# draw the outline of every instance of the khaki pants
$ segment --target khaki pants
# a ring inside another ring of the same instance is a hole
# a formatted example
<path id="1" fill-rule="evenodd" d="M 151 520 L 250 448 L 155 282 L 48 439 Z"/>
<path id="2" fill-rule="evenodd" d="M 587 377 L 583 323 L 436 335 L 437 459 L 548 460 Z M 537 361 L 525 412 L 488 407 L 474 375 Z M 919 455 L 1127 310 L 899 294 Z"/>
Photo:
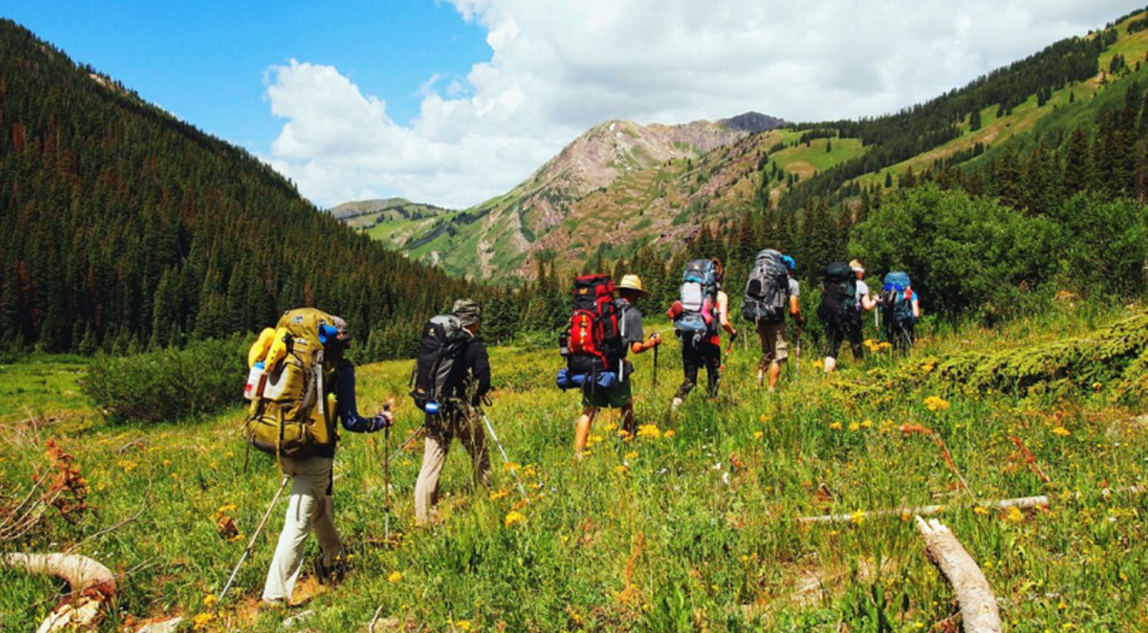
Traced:
<path id="1" fill-rule="evenodd" d="M 299 575 L 307 537 L 313 529 L 323 552 L 323 564 L 330 566 L 343 552 L 343 546 L 333 521 L 332 474 L 333 458 L 317 457 L 294 459 L 283 457 L 281 461 L 284 474 L 293 477 L 284 525 L 268 573 L 262 598 L 269 601 L 289 601 Z"/>
<path id="2" fill-rule="evenodd" d="M 788 357 L 788 349 L 785 337 L 786 331 L 786 324 L 784 320 L 779 322 L 772 322 L 758 321 L 757 326 L 757 331 L 761 341 L 762 357 L 760 363 L 760 369 L 767 369 L 772 362 L 785 363 Z"/>
<path id="3" fill-rule="evenodd" d="M 459 439 L 472 461 L 473 472 L 476 483 L 489 487 L 491 483 L 491 467 L 480 416 L 468 409 L 438 415 L 428 414 L 426 418 L 427 435 L 422 465 L 415 488 L 415 512 L 417 525 L 428 525 L 430 508 L 437 502 L 439 490 L 439 479 L 453 438 Z"/>

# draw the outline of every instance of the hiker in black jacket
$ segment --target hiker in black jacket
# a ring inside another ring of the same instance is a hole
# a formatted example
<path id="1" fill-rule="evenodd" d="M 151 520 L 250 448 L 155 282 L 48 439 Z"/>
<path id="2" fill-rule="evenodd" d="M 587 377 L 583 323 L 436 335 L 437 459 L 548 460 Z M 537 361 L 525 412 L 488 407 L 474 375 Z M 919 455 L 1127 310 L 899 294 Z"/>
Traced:
<path id="1" fill-rule="evenodd" d="M 425 426 L 427 431 L 423 461 L 415 488 L 415 511 L 417 525 L 427 525 L 430 520 L 430 509 L 437 502 L 440 476 L 452 440 L 458 438 L 471 458 L 474 477 L 477 483 L 489 488 L 492 473 L 480 414 L 476 409 L 491 388 L 491 375 L 489 358 L 484 342 L 476 336 L 481 324 L 481 308 L 468 298 L 455 301 L 452 312 L 466 332 L 467 340 L 462 364 L 456 365 L 448 383 L 447 396 L 438 413 L 427 413 Z"/>

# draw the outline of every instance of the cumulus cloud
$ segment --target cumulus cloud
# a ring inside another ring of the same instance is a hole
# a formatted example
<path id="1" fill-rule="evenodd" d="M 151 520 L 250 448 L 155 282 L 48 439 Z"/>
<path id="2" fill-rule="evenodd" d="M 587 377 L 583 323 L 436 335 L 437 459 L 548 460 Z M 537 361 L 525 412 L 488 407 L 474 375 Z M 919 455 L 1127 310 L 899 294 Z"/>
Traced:
<path id="1" fill-rule="evenodd" d="M 533 0 L 449 0 L 462 18 L 485 27 L 492 57 L 475 63 L 464 80 L 428 76 L 418 90 L 423 100 L 418 118 L 403 126 L 388 118 L 384 95 L 366 95 L 337 68 L 297 61 L 269 69 L 266 82 L 272 114 L 287 120 L 267 159 L 279 170 L 295 180 L 303 193 L 322 206 L 379 195 L 401 195 L 413 200 L 461 208 L 508 191 L 590 126 L 608 119 L 629 119 L 645 124 L 723 118 L 753 110 L 799 122 L 880 115 L 929 99 L 1065 37 L 1082 34 L 1139 7 L 1129 0 L 1056 0 L 1003 3 L 998 0 L 889 0 L 879 3 L 848 1 L 748 0 L 702 3 L 691 0 L 584 0 L 578 3 L 552 3 Z"/>

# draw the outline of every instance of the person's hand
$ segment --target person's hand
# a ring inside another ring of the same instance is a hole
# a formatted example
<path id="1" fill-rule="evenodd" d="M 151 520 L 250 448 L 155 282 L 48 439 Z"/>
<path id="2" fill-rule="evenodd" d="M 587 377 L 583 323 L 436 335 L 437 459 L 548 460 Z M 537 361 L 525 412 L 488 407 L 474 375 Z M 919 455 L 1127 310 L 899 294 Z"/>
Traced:
<path id="1" fill-rule="evenodd" d="M 730 335 L 731 341 L 736 340 L 739 334 L 738 330 L 734 329 L 731 333 Z"/>
<path id="2" fill-rule="evenodd" d="M 654 347 L 659 346 L 662 342 L 662 338 L 660 332 L 654 332 L 649 339 L 652 343 Z"/>
<path id="3" fill-rule="evenodd" d="M 795 317 L 795 321 L 799 327 L 804 327 L 807 321 L 803 314 L 798 313 Z"/>
<path id="4" fill-rule="evenodd" d="M 372 432 L 381 430 L 385 428 L 393 425 L 393 415 L 389 408 L 384 408 L 377 413 L 375 417 L 376 422 Z"/>

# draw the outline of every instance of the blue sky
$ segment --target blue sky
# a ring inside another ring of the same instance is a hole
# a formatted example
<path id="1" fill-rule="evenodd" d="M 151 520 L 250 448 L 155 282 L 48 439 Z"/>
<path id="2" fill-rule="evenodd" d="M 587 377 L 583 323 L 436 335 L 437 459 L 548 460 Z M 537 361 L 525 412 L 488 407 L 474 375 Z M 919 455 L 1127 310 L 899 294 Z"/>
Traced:
<path id="1" fill-rule="evenodd" d="M 66 52 L 75 61 L 87 63 L 204 130 L 256 150 L 265 150 L 282 129 L 282 122 L 271 116 L 265 95 L 264 76 L 269 66 L 296 60 L 335 66 L 368 94 L 387 94 L 387 112 L 398 123 L 405 126 L 417 114 L 421 100 L 420 87 L 431 75 L 464 76 L 475 62 L 491 58 L 482 27 L 465 21 L 451 5 L 428 0 L 368 2 L 187 2 L 19 0 L 0 4 L 0 16 L 14 20 Z"/>
<path id="2" fill-rule="evenodd" d="M 929 99 L 1069 36 L 1080 36 L 1142 6 L 1144 0 L 881 0 L 723 0 L 715 3 L 692 0 L 407 0 L 327 2 L 256 1 L 179 3 L 150 0 L 8 0 L 0 6 L 0 16 L 16 20 L 78 61 L 90 64 L 193 125 L 246 148 L 297 183 L 302 194 L 324 208 L 349 200 L 396 196 L 461 209 L 510 190 L 591 126 L 614 119 L 670 124 L 719 119 L 753 110 L 799 122 L 882 115 Z"/>

